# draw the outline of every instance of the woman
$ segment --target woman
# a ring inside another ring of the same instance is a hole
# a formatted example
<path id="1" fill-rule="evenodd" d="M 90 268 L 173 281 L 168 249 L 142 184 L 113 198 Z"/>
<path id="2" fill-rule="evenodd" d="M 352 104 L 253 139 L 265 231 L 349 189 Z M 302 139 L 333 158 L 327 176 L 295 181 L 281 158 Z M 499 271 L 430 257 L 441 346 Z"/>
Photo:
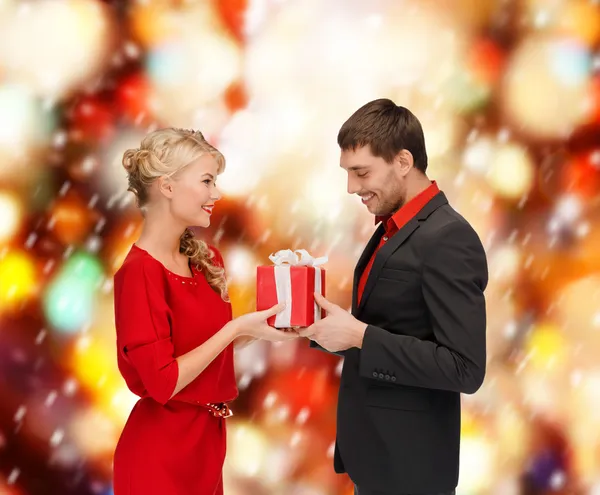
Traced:
<path id="1" fill-rule="evenodd" d="M 222 470 L 226 449 L 225 418 L 231 415 L 227 402 L 237 398 L 233 361 L 233 341 L 259 339 L 279 341 L 298 337 L 295 332 L 278 330 L 267 325 L 266 319 L 282 310 L 282 305 L 233 319 L 227 291 L 222 258 L 218 250 L 195 238 L 188 225 L 208 227 L 214 203 L 221 198 L 214 182 L 225 166 L 224 157 L 198 132 L 176 129 L 164 129 L 153 132 L 144 138 L 139 149 L 125 151 L 123 163 L 128 175 L 129 189 L 135 194 L 144 218 L 144 225 L 140 238 L 132 247 L 114 278 L 115 312 L 119 369 L 131 391 L 141 397 L 132 410 L 116 448 L 114 460 L 114 495 L 183 494 L 219 495 L 223 493 Z"/>

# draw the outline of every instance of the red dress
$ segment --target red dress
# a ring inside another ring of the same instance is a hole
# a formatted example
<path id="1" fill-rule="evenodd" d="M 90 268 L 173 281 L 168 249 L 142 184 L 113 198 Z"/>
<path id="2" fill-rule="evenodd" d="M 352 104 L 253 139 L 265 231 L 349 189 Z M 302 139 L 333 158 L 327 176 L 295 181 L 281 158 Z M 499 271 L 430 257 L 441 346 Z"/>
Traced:
<path id="1" fill-rule="evenodd" d="M 233 363 L 233 344 L 229 345 L 197 378 L 172 398 L 178 375 L 177 357 L 199 346 L 223 327 L 232 317 L 231 305 L 209 286 L 201 271 L 192 268 L 193 277 L 182 277 L 171 272 L 144 250 L 133 245 L 123 264 L 114 277 L 115 317 L 119 369 L 130 390 L 141 398 L 134 406 L 118 442 L 114 457 L 114 495 L 190 495 L 219 495 L 223 494 L 222 471 L 226 448 L 225 419 L 216 417 L 199 404 L 229 402 L 238 396 Z M 223 260 L 218 251 L 211 247 L 216 254 L 215 261 L 222 266 Z"/>

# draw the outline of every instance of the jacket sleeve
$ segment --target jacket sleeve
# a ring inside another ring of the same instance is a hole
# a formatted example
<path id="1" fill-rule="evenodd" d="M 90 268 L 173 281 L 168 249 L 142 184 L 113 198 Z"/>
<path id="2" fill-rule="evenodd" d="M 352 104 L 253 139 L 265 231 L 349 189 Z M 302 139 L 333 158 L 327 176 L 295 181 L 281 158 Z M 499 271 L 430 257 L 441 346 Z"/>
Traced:
<path id="1" fill-rule="evenodd" d="M 117 336 L 118 351 L 135 369 L 149 396 L 163 405 L 172 397 L 178 378 L 178 364 L 174 356 L 174 347 L 171 339 L 170 310 L 166 303 L 162 281 L 162 267 L 142 261 L 138 261 L 126 267 L 115 276 L 115 321 Z"/>
<path id="2" fill-rule="evenodd" d="M 359 367 L 361 376 L 396 384 L 446 390 L 470 394 L 476 392 L 483 382 L 486 368 L 486 307 L 484 293 L 488 279 L 488 270 L 485 252 L 477 234 L 469 224 L 457 221 L 444 226 L 426 248 L 422 277 L 422 290 L 434 336 L 434 341 L 424 341 L 411 336 L 393 334 L 380 327 L 369 325 L 365 332 Z M 391 375 L 391 381 L 380 379 L 384 374 Z"/>
<path id="3" fill-rule="evenodd" d="M 345 357 L 346 350 L 345 352 L 345 350 L 333 352 L 329 351 L 321 346 L 316 342 L 311 340 L 309 344 L 309 348 L 314 348 L 330 354 L 334 354 L 340 357 Z"/>

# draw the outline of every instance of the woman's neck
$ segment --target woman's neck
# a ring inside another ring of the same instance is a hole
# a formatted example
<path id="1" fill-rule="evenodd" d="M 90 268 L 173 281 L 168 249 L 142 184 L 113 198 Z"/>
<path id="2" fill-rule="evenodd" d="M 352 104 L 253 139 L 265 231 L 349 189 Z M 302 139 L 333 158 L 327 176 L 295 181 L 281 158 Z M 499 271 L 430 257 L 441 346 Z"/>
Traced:
<path id="1" fill-rule="evenodd" d="M 147 214 L 145 218 L 144 223 L 140 237 L 136 242 L 137 246 L 149 252 L 154 256 L 158 258 L 166 261 L 170 260 L 177 261 L 181 256 L 179 252 L 180 238 L 185 229 L 168 221 L 164 221 L 151 214 Z"/>

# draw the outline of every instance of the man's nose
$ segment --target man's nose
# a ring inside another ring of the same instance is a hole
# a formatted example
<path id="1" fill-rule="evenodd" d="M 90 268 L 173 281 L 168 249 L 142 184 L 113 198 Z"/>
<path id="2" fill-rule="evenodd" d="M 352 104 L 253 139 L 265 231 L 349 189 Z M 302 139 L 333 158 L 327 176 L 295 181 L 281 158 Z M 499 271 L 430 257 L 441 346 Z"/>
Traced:
<path id="1" fill-rule="evenodd" d="M 350 178 L 348 178 L 347 188 L 347 192 L 350 194 L 354 194 L 358 192 L 360 189 L 360 188 L 357 183 Z"/>

